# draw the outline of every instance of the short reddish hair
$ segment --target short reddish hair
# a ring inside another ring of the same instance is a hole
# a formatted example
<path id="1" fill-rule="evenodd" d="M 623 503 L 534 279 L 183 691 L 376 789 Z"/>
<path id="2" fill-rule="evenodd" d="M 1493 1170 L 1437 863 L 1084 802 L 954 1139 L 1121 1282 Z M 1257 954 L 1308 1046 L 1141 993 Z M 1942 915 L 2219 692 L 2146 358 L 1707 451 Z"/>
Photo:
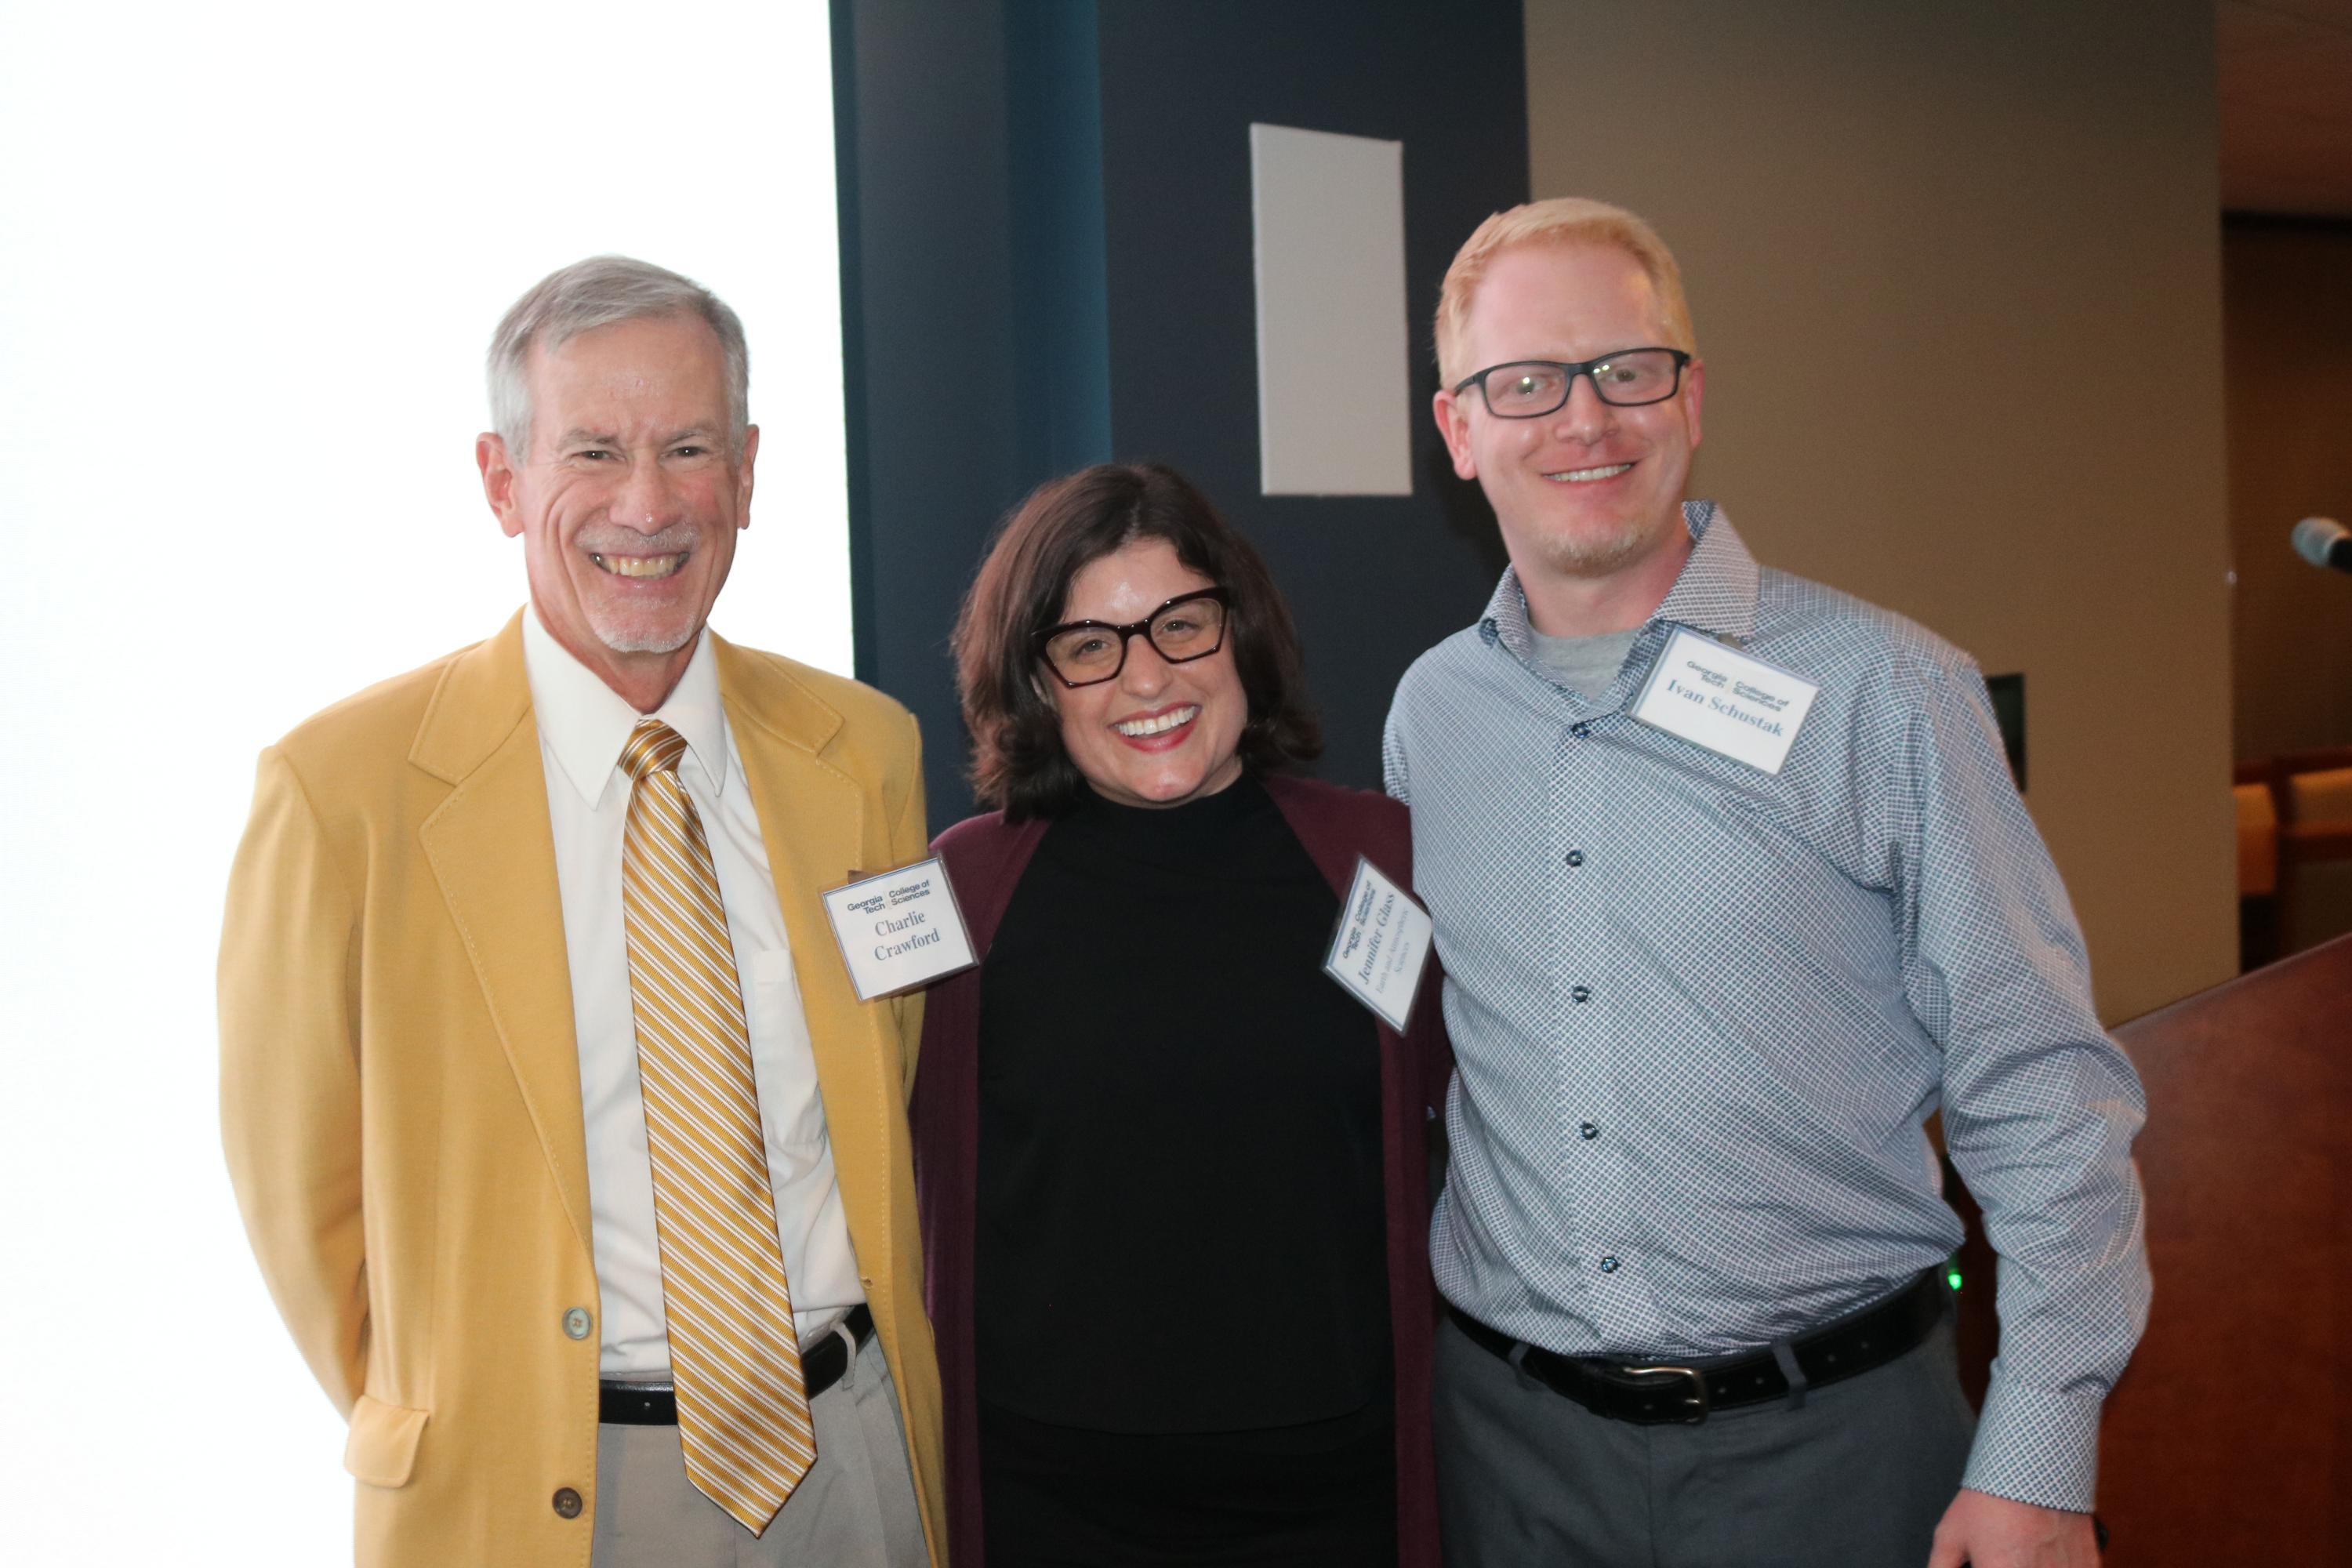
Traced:
<path id="1" fill-rule="evenodd" d="M 1625 209 L 1588 198 L 1562 197 L 1533 202 L 1490 215 L 1463 245 L 1444 275 L 1434 325 L 1434 345 L 1442 384 L 1450 387 L 1476 368 L 1458 363 L 1477 289 L 1495 257 L 1518 246 L 1589 244 L 1611 247 L 1632 256 L 1643 268 L 1657 293 L 1668 345 L 1696 354 L 1697 346 L 1678 266 L 1669 247 L 1645 220 Z"/>

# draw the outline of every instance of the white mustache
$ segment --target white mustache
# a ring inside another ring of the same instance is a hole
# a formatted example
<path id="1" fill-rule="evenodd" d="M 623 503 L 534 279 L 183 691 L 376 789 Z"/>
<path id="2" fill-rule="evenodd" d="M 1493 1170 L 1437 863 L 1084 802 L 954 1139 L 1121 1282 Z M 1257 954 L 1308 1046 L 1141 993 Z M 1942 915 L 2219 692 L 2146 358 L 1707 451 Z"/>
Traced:
<path id="1" fill-rule="evenodd" d="M 690 552 L 698 542 L 698 531 L 692 523 L 679 522 L 651 534 L 616 526 L 584 530 L 575 537 L 575 546 L 594 554 L 656 555 Z"/>

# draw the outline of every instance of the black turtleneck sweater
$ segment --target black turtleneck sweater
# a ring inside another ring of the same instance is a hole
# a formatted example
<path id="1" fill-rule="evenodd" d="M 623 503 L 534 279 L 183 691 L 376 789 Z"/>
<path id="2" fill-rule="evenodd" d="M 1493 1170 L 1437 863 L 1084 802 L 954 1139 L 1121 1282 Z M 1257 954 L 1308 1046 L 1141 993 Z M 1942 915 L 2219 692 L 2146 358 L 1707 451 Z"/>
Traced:
<path id="1" fill-rule="evenodd" d="M 1323 1420 L 1385 1396 L 1390 1366 L 1377 1038 L 1372 1017 L 1321 971 L 1339 902 L 1255 777 L 1173 809 L 1125 807 L 1091 794 L 1045 832 L 1009 905 L 982 973 L 975 1306 L 979 1397 L 1030 1419 L 1110 1432 L 1173 1433 L 1259 1428 Z"/>

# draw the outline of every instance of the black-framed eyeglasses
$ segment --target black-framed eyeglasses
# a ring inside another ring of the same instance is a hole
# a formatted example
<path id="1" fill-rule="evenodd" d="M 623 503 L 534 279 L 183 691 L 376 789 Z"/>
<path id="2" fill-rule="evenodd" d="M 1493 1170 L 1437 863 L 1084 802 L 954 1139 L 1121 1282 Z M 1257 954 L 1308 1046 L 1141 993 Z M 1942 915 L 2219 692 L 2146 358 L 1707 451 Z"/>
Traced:
<path id="1" fill-rule="evenodd" d="M 1171 598 L 1140 621 L 1120 626 L 1087 619 L 1058 625 L 1037 633 L 1032 641 L 1038 654 L 1066 687 L 1076 688 L 1111 680 L 1122 671 L 1130 637 L 1143 634 L 1164 660 L 1173 665 L 1208 657 L 1221 648 L 1228 617 L 1228 595 L 1223 587 L 1211 587 Z"/>
<path id="2" fill-rule="evenodd" d="M 1583 363 L 1522 361 L 1493 365 L 1468 377 L 1453 388 L 1456 398 L 1475 384 L 1491 412 L 1499 418 L 1541 418 L 1566 405 L 1577 377 L 1588 375 L 1600 400 L 1613 406 L 1638 406 L 1664 401 L 1676 394 L 1682 372 L 1694 356 L 1680 350 L 1658 345 L 1623 350 Z"/>

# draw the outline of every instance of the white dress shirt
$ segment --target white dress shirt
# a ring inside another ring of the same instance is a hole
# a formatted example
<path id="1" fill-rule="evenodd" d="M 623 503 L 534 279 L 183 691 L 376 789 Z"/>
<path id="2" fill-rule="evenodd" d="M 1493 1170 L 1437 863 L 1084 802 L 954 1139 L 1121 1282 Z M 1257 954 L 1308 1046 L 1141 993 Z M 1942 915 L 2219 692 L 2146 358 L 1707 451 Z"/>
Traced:
<path id="1" fill-rule="evenodd" d="M 601 1375 L 638 1381 L 667 1377 L 669 1363 L 658 1243 L 621 900 L 623 838 L 631 784 L 618 757 L 641 715 L 549 635 L 533 607 L 523 625 L 525 659 L 542 751 L 575 1017 L 596 1274 L 601 1296 Z M 766 1146 L 779 1237 L 801 1343 L 811 1344 L 864 1299 L 838 1189 L 803 1006 L 752 799 L 723 712 L 709 636 L 705 632 L 680 682 L 655 715 L 687 742 L 677 773 L 706 828 L 737 963 Z"/>

